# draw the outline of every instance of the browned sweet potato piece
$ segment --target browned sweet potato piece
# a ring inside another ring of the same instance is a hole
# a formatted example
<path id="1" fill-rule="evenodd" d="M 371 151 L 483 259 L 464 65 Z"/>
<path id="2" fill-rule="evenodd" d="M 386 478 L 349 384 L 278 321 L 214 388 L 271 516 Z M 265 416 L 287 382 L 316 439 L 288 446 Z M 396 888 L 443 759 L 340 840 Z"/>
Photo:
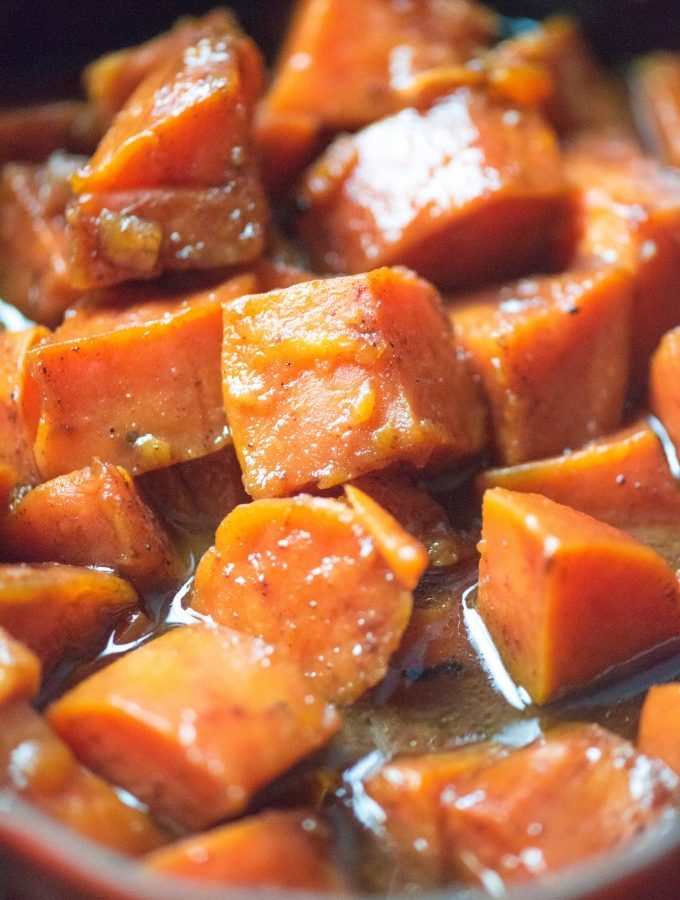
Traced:
<path id="1" fill-rule="evenodd" d="M 86 658 L 102 646 L 116 618 L 137 605 L 138 599 L 135 591 L 127 582 L 109 572 L 56 564 L 40 565 L 0 565 L 0 625 L 38 655 L 47 674 L 60 662 L 69 657 Z M 27 553 L 30 557 L 32 548 L 28 546 Z"/>
<path id="2" fill-rule="evenodd" d="M 23 643 L 15 638 L 4 627 L 0 626 L 0 709 L 11 701 L 32 699 L 39 690 L 41 679 L 41 663 L 37 656 Z"/>
<path id="3" fill-rule="evenodd" d="M 652 359 L 650 371 L 650 400 L 652 408 L 664 425 L 676 446 L 680 448 L 680 326 L 666 333 Z"/>
<path id="4" fill-rule="evenodd" d="M 71 181 L 76 195 L 67 212 L 71 252 L 70 280 L 77 287 L 86 289 L 134 278 L 153 278 L 166 269 L 211 268 L 253 261 L 263 251 L 266 205 L 250 143 L 250 125 L 253 107 L 263 83 L 262 61 L 254 44 L 234 27 L 227 32 L 208 34 L 148 74 L 126 101 L 87 166 L 73 174 Z"/>
<path id="5" fill-rule="evenodd" d="M 339 501 L 302 495 L 291 499 L 260 500 L 234 509 L 217 530 L 215 546 L 207 552 L 197 567 L 192 607 L 218 622 L 281 646 L 302 667 L 317 693 L 334 701 L 350 702 L 380 680 L 408 622 L 412 607 L 412 591 L 427 563 L 426 551 L 380 508 L 377 517 L 359 506 L 351 509 Z M 355 489 L 354 502 L 374 502 Z"/>
<path id="6" fill-rule="evenodd" d="M 629 372 L 631 294 L 629 277 L 617 271 L 588 269 L 549 277 L 533 278 L 493 290 L 455 305 L 450 312 L 457 344 L 464 348 L 482 384 L 490 407 L 496 458 L 506 464 L 515 464 L 575 447 L 620 425 Z"/>
<path id="7" fill-rule="evenodd" d="M 324 489 L 397 462 L 435 470 L 482 449 L 485 437 L 484 411 L 465 365 L 452 353 L 449 327 L 434 289 L 409 271 L 381 269 L 363 275 L 304 283 L 283 290 L 242 298 L 224 304 L 223 376 L 225 406 L 248 492 L 255 497 L 284 495 L 314 484 Z"/>
<path id="8" fill-rule="evenodd" d="M 44 162 L 51 153 L 60 150 L 81 154 L 91 153 L 104 132 L 104 123 L 98 110 L 91 104 L 77 100 L 65 100 L 17 108 L 0 110 L 0 163 L 23 161 L 37 163 Z"/>
<path id="9" fill-rule="evenodd" d="M 635 114 L 639 126 L 646 141 L 652 144 L 656 155 L 665 163 L 671 166 L 680 167 L 680 54 L 668 52 L 656 52 L 636 61 L 632 71 L 631 86 Z"/>
<path id="10" fill-rule="evenodd" d="M 402 680 L 401 688 L 407 687 L 436 672 L 452 667 L 469 653 L 469 638 L 463 618 L 461 604 L 447 592 L 444 596 L 429 597 L 428 602 L 415 605 L 412 614 L 397 651 L 392 659 L 391 667 L 399 672 Z"/>
<path id="11" fill-rule="evenodd" d="M 8 466 L 12 471 L 12 481 L 19 485 L 32 484 L 39 480 L 33 449 L 33 422 L 35 415 L 35 404 L 34 387 L 28 375 L 27 353 L 48 336 L 49 332 L 44 327 L 35 327 L 17 332 L 0 332 L 0 464 Z"/>
<path id="12" fill-rule="evenodd" d="M 638 747 L 641 753 L 661 759 L 680 776 L 680 683 L 651 686 L 645 699 L 641 714 L 638 739 Z"/>
<path id="13" fill-rule="evenodd" d="M 628 143 L 595 141 L 580 143 L 565 156 L 565 168 L 568 179 L 577 192 L 577 218 L 579 232 L 575 259 L 625 269 L 633 276 L 632 340 L 631 373 L 637 383 L 646 380 L 649 360 L 663 334 L 680 322 L 680 175 L 633 151 Z"/>
<path id="14" fill-rule="evenodd" d="M 273 655 L 271 645 L 231 630 L 197 624 L 179 627 L 146 644 L 81 682 L 48 709 L 49 721 L 82 761 L 148 803 L 153 811 L 190 829 L 201 829 L 244 810 L 255 791 L 326 741 L 339 725 L 338 715 L 313 695 L 297 666 L 280 655 Z"/>
<path id="15" fill-rule="evenodd" d="M 66 321 L 50 340 L 30 354 L 30 367 L 40 400 L 35 449 L 37 464 L 44 479 L 87 465 L 94 455 L 123 466 L 134 474 L 212 453 L 229 442 L 222 400 L 220 353 L 222 338 L 222 314 L 219 302 L 252 289 L 254 282 L 250 276 L 239 276 L 210 291 L 149 301 L 124 308 L 84 309 Z"/>
<path id="16" fill-rule="evenodd" d="M 517 684 L 523 686 L 534 701 L 541 704 L 585 684 L 615 666 L 680 635 L 680 594 L 676 574 L 659 554 L 622 531 L 542 496 L 493 488 L 484 494 L 480 570 L 477 608 L 496 643 L 504 663 Z"/>
<path id="17" fill-rule="evenodd" d="M 442 793 L 443 835 L 449 877 L 459 876 L 472 883 L 482 883 L 484 873 L 496 873 L 503 883 L 538 879 L 565 866 L 580 862 L 633 840 L 644 829 L 666 817 L 673 816 L 678 796 L 678 782 L 666 768 L 639 755 L 627 741 L 595 725 L 578 725 L 560 729 L 486 767 L 461 775 Z"/>
<path id="18" fill-rule="evenodd" d="M 660 439 L 645 422 L 638 422 L 626 429 L 593 442 L 578 450 L 550 458 L 505 468 L 491 469 L 480 474 L 477 479 L 478 492 L 495 487 L 541 494 L 596 518 L 621 528 L 649 524 L 676 523 L 680 514 L 680 484 L 670 471 Z"/>
<path id="19" fill-rule="evenodd" d="M 177 554 L 155 516 L 141 499 L 131 478 L 124 469 L 94 459 L 91 466 L 43 483 L 25 495 L 0 525 L 0 552 L 6 561 L 59 562 L 74 565 L 92 565 L 111 568 L 142 590 L 166 588 L 180 580 L 182 569 Z"/>
<path id="20" fill-rule="evenodd" d="M 70 193 L 68 177 L 82 161 L 81 157 L 53 154 L 44 165 L 20 164 L 16 163 L 5 166 L 0 177 L 0 296 L 17 307 L 31 319 L 53 327 L 59 323 L 66 308 L 73 303 L 79 292 L 71 286 L 68 276 L 68 254 L 65 220 L 65 206 Z"/>
<path id="21" fill-rule="evenodd" d="M 84 836 L 120 853 L 140 857 L 167 842 L 170 836 L 150 820 L 148 814 L 123 803 L 111 786 L 79 765 L 66 745 L 56 737 L 43 718 L 23 700 L 0 707 L 0 786 L 24 797 L 42 811 Z"/>
<path id="22" fill-rule="evenodd" d="M 203 834 L 191 837 L 155 852 L 145 860 L 145 865 L 153 871 L 238 887 L 275 887 L 281 889 L 329 892 L 344 891 L 345 883 L 332 858 L 329 830 L 313 812 L 303 809 L 282 811 L 267 811 Z"/>
<path id="23" fill-rule="evenodd" d="M 355 135 L 340 137 L 305 174 L 299 196 L 299 228 L 318 270 L 355 273 L 383 265 L 405 264 L 444 288 L 465 289 L 516 277 L 552 265 L 553 240 L 565 197 L 560 154 L 554 133 L 532 109 L 515 109 L 488 99 L 483 92 L 458 90 L 426 112 L 409 109 L 376 123 Z"/>

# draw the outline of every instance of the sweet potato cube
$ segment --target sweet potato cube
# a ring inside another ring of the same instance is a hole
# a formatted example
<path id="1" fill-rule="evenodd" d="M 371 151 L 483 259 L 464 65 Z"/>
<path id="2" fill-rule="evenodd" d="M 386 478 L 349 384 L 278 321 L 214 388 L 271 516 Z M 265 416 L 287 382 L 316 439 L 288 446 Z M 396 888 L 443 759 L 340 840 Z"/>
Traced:
<path id="1" fill-rule="evenodd" d="M 0 110 L 0 165 L 11 162 L 23 162 L 42 163 L 56 150 L 79 154 L 91 153 L 102 136 L 105 126 L 99 111 L 92 104 L 79 100 L 60 100 L 51 102 Z"/>
<path id="2" fill-rule="evenodd" d="M 204 555 L 196 571 L 192 608 L 222 624 L 253 635 L 282 648 L 301 666 L 317 693 L 334 701 L 349 702 L 381 679 L 407 625 L 412 607 L 411 592 L 427 564 L 426 551 L 382 509 L 383 520 L 335 500 L 302 495 L 291 499 L 258 500 L 235 508 L 218 528 L 215 545 Z"/>
<path id="3" fill-rule="evenodd" d="M 237 299 L 224 304 L 224 333 L 223 356 L 224 402 L 247 491 L 254 497 L 285 495 L 315 484 L 324 489 L 398 462 L 433 471 L 480 450 L 485 440 L 485 413 L 468 370 L 452 351 L 449 326 L 433 287 L 406 270 L 380 269 L 360 276 L 308 282 L 282 290 Z"/>
<path id="4" fill-rule="evenodd" d="M 140 497 L 132 480 L 124 469 L 94 459 L 91 466 L 43 483 L 24 496 L 8 516 L 0 522 L 0 543 L 5 560 L 21 562 L 59 562 L 72 565 L 90 565 L 112 568 L 142 591 L 167 588 L 177 583 L 183 573 L 180 560 L 160 522 Z M 118 595 L 127 593 L 119 586 Z"/>
<path id="5" fill-rule="evenodd" d="M 645 699 L 641 714 L 638 738 L 638 749 L 648 756 L 661 759 L 680 776 L 680 684 L 673 683 L 652 686 Z"/>
<path id="6" fill-rule="evenodd" d="M 12 701 L 19 700 L 31 700 L 37 693 L 40 686 L 42 669 L 40 661 L 33 651 L 22 642 L 14 638 L 4 627 L 0 626 L 0 708 Z"/>
<path id="7" fill-rule="evenodd" d="M 656 154 L 668 166 L 680 167 L 680 54 L 668 52 L 657 52 L 637 60 L 632 70 L 631 89 L 636 119 L 646 141 L 652 144 Z"/>
<path id="8" fill-rule="evenodd" d="M 680 635 L 680 594 L 676 575 L 659 554 L 622 531 L 539 495 L 494 488 L 484 494 L 479 588 L 477 606 L 514 681 L 525 688 L 534 701 L 541 704 L 585 684 L 615 666 Z"/>
<path id="9" fill-rule="evenodd" d="M 40 401 L 35 448 L 36 460 L 43 478 L 50 478 L 89 464 L 93 456 L 126 467 L 133 475 L 212 453 L 229 442 L 223 405 L 220 366 L 222 335 L 221 299 L 239 294 L 253 283 L 250 279 L 237 278 L 212 291 L 144 302 L 125 309 L 83 310 L 57 330 L 51 339 L 29 354 L 30 369 Z"/>
<path id="10" fill-rule="evenodd" d="M 485 873 L 495 873 L 503 883 L 540 879 L 565 866 L 581 862 L 632 841 L 640 832 L 672 814 L 679 795 L 677 779 L 660 763 L 654 763 L 637 753 L 630 743 L 596 725 L 580 725 L 561 728 L 485 767 L 461 776 L 442 794 L 444 847 L 448 855 L 448 875 L 481 884 Z"/>
<path id="11" fill-rule="evenodd" d="M 68 252 L 65 216 L 67 201 L 70 195 L 69 176 L 83 159 L 54 153 L 44 165 L 21 164 L 15 163 L 5 166 L 0 177 L 0 296 L 13 304 L 32 320 L 54 327 L 61 321 L 64 312 L 78 296 L 78 291 L 72 287 L 68 275 Z"/>
<path id="12" fill-rule="evenodd" d="M 652 358 L 650 370 L 650 401 L 652 408 L 664 425 L 676 446 L 680 446 L 680 326 L 668 332 L 664 335 L 658 348 Z"/>
<path id="13" fill-rule="evenodd" d="M 303 809 L 281 811 L 275 810 L 265 812 L 196 836 L 190 837 L 153 853 L 145 861 L 145 866 L 156 872 L 241 887 L 273 887 L 281 889 L 328 892 L 344 891 L 346 885 L 332 858 L 329 830 L 312 811 Z"/>
<path id="14" fill-rule="evenodd" d="M 355 135 L 339 137 L 305 174 L 299 196 L 299 229 L 319 271 L 357 273 L 382 265 L 406 264 L 444 289 L 465 289 L 498 282 L 552 266 L 554 236 L 565 197 L 560 153 L 555 136 L 537 113 L 529 109 L 516 110 L 488 99 L 484 93 L 458 90 L 426 112 L 409 109 L 378 122 Z"/>
<path id="15" fill-rule="evenodd" d="M 0 565 L 0 626 L 21 641 L 39 657 L 47 675 L 58 663 L 69 657 L 85 658 L 103 646 L 115 619 L 138 604 L 137 594 L 127 582 L 109 572 L 59 564 L 29 565 L 24 564 Z"/>
<path id="16" fill-rule="evenodd" d="M 456 341 L 470 357 L 472 367 L 480 379 L 490 407 L 495 456 L 505 464 L 516 464 L 578 446 L 620 425 L 629 372 L 631 282 L 624 273 L 590 270 L 532 279 L 493 290 L 455 305 L 450 312 Z"/>
<path id="17" fill-rule="evenodd" d="M 201 829 L 242 811 L 258 789 L 325 742 L 339 725 L 338 715 L 313 695 L 297 666 L 281 656 L 273 656 L 271 644 L 230 630 L 200 624 L 177 627 L 85 679 L 48 709 L 48 719 L 81 761 L 146 802 L 155 813 L 190 829 Z"/>
<path id="18" fill-rule="evenodd" d="M 625 429 L 592 442 L 581 449 L 550 458 L 508 467 L 487 470 L 478 476 L 477 485 L 480 493 L 489 488 L 500 487 L 506 489 L 540 494 L 625 530 L 634 525 L 676 523 L 680 514 L 680 485 L 670 469 L 660 440 L 646 422 L 640 421 Z"/>
<path id="19" fill-rule="evenodd" d="M 0 786 L 27 799 L 34 806 L 90 840 L 128 856 L 142 856 L 169 841 L 170 836 L 153 822 L 148 814 L 124 803 L 111 785 L 89 772 L 76 761 L 67 746 L 55 735 L 42 716 L 24 701 L 20 700 L 0 707 Z"/>

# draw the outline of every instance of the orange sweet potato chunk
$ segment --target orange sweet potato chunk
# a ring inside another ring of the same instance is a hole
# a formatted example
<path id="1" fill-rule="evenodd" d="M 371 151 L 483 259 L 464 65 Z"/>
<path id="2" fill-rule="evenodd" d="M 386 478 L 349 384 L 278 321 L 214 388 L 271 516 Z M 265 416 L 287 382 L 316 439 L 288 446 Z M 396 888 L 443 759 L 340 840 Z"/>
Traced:
<path id="1" fill-rule="evenodd" d="M 40 661 L 33 651 L 21 641 L 14 638 L 10 632 L 0 625 L 0 709 L 11 701 L 20 700 L 31 700 L 37 693 L 40 686 L 42 670 Z"/>
<path id="2" fill-rule="evenodd" d="M 650 370 L 650 401 L 652 408 L 664 425 L 676 446 L 680 446 L 680 327 L 670 331 L 665 334 L 652 358 Z"/>
<path id="3" fill-rule="evenodd" d="M 82 157 L 54 154 L 42 165 L 12 163 L 4 167 L 0 176 L 0 296 L 17 307 L 29 318 L 52 327 L 58 325 L 66 308 L 74 302 L 79 293 L 69 282 L 65 211 L 70 192 L 68 177 L 82 161 Z"/>
<path id="4" fill-rule="evenodd" d="M 489 630 L 512 677 L 539 704 L 582 686 L 611 668 L 680 635 L 680 594 L 676 575 L 659 554 L 621 530 L 539 495 L 494 488 L 484 494 L 480 570 L 477 608 Z"/>
<path id="5" fill-rule="evenodd" d="M 381 679 L 408 622 L 412 607 L 411 592 L 427 564 L 426 551 L 383 510 L 372 517 L 361 508 L 352 509 L 339 501 L 302 495 L 291 499 L 258 500 L 234 509 L 218 528 L 214 547 L 205 554 L 196 571 L 192 608 L 229 627 L 251 634 L 282 648 L 300 665 L 317 693 L 334 701 L 350 702 Z"/>
<path id="6" fill-rule="evenodd" d="M 102 136 L 105 126 L 99 111 L 91 104 L 80 100 L 60 100 L 52 102 L 0 110 L 0 164 L 19 161 L 23 162 L 42 163 L 53 153 L 60 150 L 78 154 L 91 153 Z"/>
<path id="7" fill-rule="evenodd" d="M 642 708 L 638 738 L 638 749 L 648 756 L 661 759 L 680 776 L 680 684 L 673 683 L 652 686 L 647 694 Z"/>
<path id="8" fill-rule="evenodd" d="M 153 853 L 145 861 L 145 866 L 157 872 L 225 885 L 244 887 L 274 887 L 280 889 L 330 892 L 345 891 L 345 881 L 333 861 L 329 829 L 312 811 L 304 809 L 266 811 L 206 833 L 188 838 Z"/>
<path id="9" fill-rule="evenodd" d="M 247 491 L 254 497 L 285 495 L 315 484 L 324 489 L 398 462 L 433 471 L 481 450 L 485 439 L 485 413 L 468 370 L 452 350 L 449 326 L 434 288 L 406 270 L 381 269 L 358 276 L 308 282 L 278 291 L 240 298 L 224 304 L 223 378 L 224 402 Z"/>
<path id="10" fill-rule="evenodd" d="M 67 658 L 86 658 L 102 646 L 115 619 L 138 604 L 137 594 L 127 582 L 109 572 L 53 563 L 41 565 L 0 565 L 0 626 L 22 642 L 38 656 L 46 673 L 51 672 L 57 664 Z"/>
<path id="11" fill-rule="evenodd" d="M 29 365 L 40 401 L 35 446 L 36 460 L 43 478 L 50 478 L 88 464 L 94 456 L 124 467 L 134 474 L 212 453 L 229 442 L 222 399 L 220 360 L 222 337 L 221 301 L 252 289 L 253 279 L 242 275 L 208 291 L 142 302 L 125 308 L 83 309 L 56 331 L 51 339 L 29 354 Z"/>
<path id="12" fill-rule="evenodd" d="M 444 825 L 443 838 L 450 878 L 457 876 L 473 883 L 484 883 L 484 876 L 494 872 L 503 883 L 539 879 L 567 865 L 577 863 L 630 842 L 645 829 L 675 814 L 679 783 L 662 763 L 655 763 L 636 753 L 628 742 L 596 725 L 578 725 L 561 728 L 486 767 L 461 775 L 442 795 Z"/>
<path id="13" fill-rule="evenodd" d="M 553 500 L 623 529 L 636 525 L 676 523 L 680 514 L 680 485 L 670 470 L 660 439 L 643 420 L 620 431 L 592 442 L 581 449 L 547 459 L 538 460 L 515 466 L 486 470 L 477 477 L 477 486 L 480 493 L 489 488 L 499 487 L 511 490 L 542 494 Z"/>
<path id="14" fill-rule="evenodd" d="M 631 80 L 631 90 L 637 122 L 647 142 L 652 144 L 656 154 L 662 162 L 675 167 L 680 167 L 680 54 L 668 52 L 657 52 L 637 60 L 633 68 Z"/>
<path id="15" fill-rule="evenodd" d="M 555 276 L 534 278 L 494 289 L 455 305 L 450 314 L 457 342 L 470 357 L 472 367 L 480 379 L 490 407 L 495 454 L 502 463 L 511 465 L 571 449 L 620 425 L 629 373 L 631 294 L 629 277 L 617 271 L 588 269 Z"/>
<path id="16" fill-rule="evenodd" d="M 142 591 L 167 588 L 177 583 L 183 572 L 177 553 L 156 517 L 139 495 L 131 478 L 124 469 L 94 459 L 90 466 L 40 484 L 22 498 L 0 525 L 0 546 L 5 560 L 32 562 L 59 562 L 72 565 L 91 565 L 111 568 Z M 118 587 L 119 596 L 127 594 L 124 588 Z"/>
<path id="17" fill-rule="evenodd" d="M 231 630 L 197 624 L 175 628 L 84 680 L 50 707 L 47 718 L 80 760 L 146 802 L 155 813 L 189 829 L 201 829 L 242 811 L 258 789 L 325 742 L 340 724 L 336 714 L 310 692 L 310 686 L 295 664 L 274 653 L 270 644 Z"/>
<path id="18" fill-rule="evenodd" d="M 170 836 L 153 822 L 147 813 L 124 804 L 111 786 L 81 766 L 64 743 L 56 736 L 42 717 L 23 700 L 0 707 L 0 786 L 24 797 L 40 810 L 87 838 L 120 853 L 131 856 L 142 856 L 167 842 Z"/>
<path id="19" fill-rule="evenodd" d="M 306 173 L 298 196 L 300 232 L 319 271 L 358 273 L 377 266 L 401 264 L 409 266 L 444 289 L 466 289 L 511 278 L 552 265 L 553 240 L 565 197 L 560 153 L 554 133 L 533 109 L 514 109 L 489 99 L 484 93 L 460 89 L 424 113 L 411 108 L 380 121 L 353 136 L 340 136 Z"/>

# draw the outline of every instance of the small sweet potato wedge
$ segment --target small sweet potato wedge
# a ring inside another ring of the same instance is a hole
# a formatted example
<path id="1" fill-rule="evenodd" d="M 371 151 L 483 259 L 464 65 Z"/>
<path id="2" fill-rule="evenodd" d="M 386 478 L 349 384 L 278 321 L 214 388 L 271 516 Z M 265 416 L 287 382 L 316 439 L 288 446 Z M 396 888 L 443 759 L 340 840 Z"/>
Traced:
<path id="1" fill-rule="evenodd" d="M 642 708 L 638 736 L 638 750 L 648 756 L 661 759 L 680 777 L 680 683 L 671 683 L 652 686 L 647 694 Z"/>

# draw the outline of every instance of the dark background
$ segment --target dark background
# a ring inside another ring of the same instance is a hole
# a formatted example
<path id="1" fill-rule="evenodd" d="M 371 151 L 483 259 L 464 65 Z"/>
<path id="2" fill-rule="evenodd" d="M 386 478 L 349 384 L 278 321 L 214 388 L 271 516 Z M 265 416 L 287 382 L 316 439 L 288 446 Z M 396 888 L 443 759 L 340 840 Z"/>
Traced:
<path id="1" fill-rule="evenodd" d="M 206 11 L 216 5 L 218 0 L 116 0 L 0 0 L 0 102 L 45 98 L 78 91 L 78 73 L 85 63 L 107 50 L 136 43 L 165 29 L 182 13 Z M 616 63 L 649 49 L 662 47 L 680 49 L 680 0 L 552 0 L 501 0 L 491 4 L 506 16 L 539 17 L 558 10 L 573 12 L 583 22 L 588 38 L 602 58 Z M 238 14 L 246 30 L 253 34 L 271 60 L 291 4 L 284 0 L 225 0 Z"/>

